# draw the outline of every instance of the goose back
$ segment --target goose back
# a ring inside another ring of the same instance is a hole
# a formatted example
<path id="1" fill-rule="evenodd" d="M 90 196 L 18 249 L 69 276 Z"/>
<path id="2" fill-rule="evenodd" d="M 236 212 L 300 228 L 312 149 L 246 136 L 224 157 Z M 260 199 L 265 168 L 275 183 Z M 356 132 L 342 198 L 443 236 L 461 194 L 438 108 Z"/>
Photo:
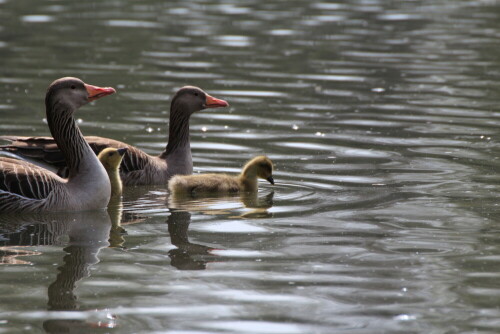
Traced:
<path id="1" fill-rule="evenodd" d="M 197 175 L 190 175 L 186 176 L 182 175 L 177 175 L 171 178 L 168 183 L 168 188 L 171 193 L 187 193 L 192 194 L 208 192 L 214 192 L 235 193 L 240 191 L 240 183 L 238 177 L 225 174 L 201 174 Z"/>

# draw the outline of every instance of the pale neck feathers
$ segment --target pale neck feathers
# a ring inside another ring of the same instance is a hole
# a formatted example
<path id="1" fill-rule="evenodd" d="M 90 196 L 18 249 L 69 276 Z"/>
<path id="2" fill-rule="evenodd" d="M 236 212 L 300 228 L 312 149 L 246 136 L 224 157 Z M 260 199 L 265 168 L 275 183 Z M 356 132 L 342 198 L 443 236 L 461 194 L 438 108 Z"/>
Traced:
<path id="1" fill-rule="evenodd" d="M 119 170 L 120 164 L 122 160 L 122 156 L 118 154 L 117 150 L 113 148 L 107 148 L 99 153 L 98 157 L 100 161 L 104 167 L 109 177 L 111 185 L 111 197 L 122 195 L 122 182 L 120 176 Z M 107 155 L 111 152 L 116 153 L 112 156 Z"/>
<path id="2" fill-rule="evenodd" d="M 258 168 L 254 163 L 253 165 L 252 161 L 245 165 L 242 171 L 236 178 L 237 178 L 241 188 L 244 191 L 257 191 L 258 187 Z"/>

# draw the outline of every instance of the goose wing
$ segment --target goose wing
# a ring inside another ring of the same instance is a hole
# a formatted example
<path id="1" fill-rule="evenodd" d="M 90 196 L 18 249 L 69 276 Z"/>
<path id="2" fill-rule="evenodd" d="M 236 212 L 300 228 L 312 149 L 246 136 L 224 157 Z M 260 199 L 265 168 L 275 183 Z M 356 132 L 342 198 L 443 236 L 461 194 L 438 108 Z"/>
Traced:
<path id="1" fill-rule="evenodd" d="M 117 149 L 122 148 L 127 148 L 127 150 L 123 157 L 122 162 L 120 166 L 120 173 L 125 174 L 137 171 L 143 170 L 145 167 L 153 157 L 152 157 L 139 149 L 135 147 L 119 141 L 107 138 L 92 136 L 87 136 L 85 138 L 96 154 L 97 154 L 105 148 L 112 147 Z"/>
<path id="2" fill-rule="evenodd" d="M 52 137 L 34 137 L 12 136 L 0 136 L 0 140 L 10 141 L 11 143 L 7 145 L 1 145 L 0 150 L 12 153 L 35 162 L 42 162 L 57 167 L 65 167 L 66 163 L 63 155 Z"/>
<path id="3" fill-rule="evenodd" d="M 21 196 L 29 200 L 42 200 L 48 197 L 50 193 L 61 186 L 65 181 L 55 174 L 38 166 L 25 161 L 11 158 L 6 158 L 2 157 L 0 160 L 0 193 Z"/>
<path id="4" fill-rule="evenodd" d="M 1 140 L 11 141 L 10 144 L 0 146 L 0 150 L 7 151 L 27 159 L 31 159 L 35 162 L 45 163 L 59 168 L 58 174 L 62 176 L 67 176 L 66 163 L 63 155 L 52 137 L 34 137 L 12 136 L 0 136 Z M 121 173 L 126 174 L 131 172 L 143 170 L 152 158 L 152 157 L 137 148 L 116 140 L 94 136 L 86 136 L 85 139 L 96 154 L 108 147 L 121 148 L 128 148 L 124 156 L 120 168 Z"/>

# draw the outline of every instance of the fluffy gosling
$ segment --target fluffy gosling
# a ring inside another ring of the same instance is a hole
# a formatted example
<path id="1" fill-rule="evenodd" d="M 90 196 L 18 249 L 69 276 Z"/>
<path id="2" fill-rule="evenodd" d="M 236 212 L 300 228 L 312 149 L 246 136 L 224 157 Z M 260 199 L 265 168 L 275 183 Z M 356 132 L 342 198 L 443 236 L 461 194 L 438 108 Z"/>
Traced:
<path id="1" fill-rule="evenodd" d="M 98 158 L 103 165 L 108 174 L 110 180 L 111 186 L 111 197 L 120 196 L 122 193 L 122 182 L 120 176 L 119 169 L 123 156 L 126 152 L 128 148 L 122 148 L 118 149 L 114 148 L 107 148 L 98 153 Z"/>
<path id="2" fill-rule="evenodd" d="M 264 179 L 274 185 L 274 180 L 272 175 L 273 167 L 272 161 L 265 156 L 257 156 L 245 164 L 241 174 L 235 176 L 224 174 L 209 174 L 187 175 L 177 175 L 170 179 L 168 183 L 168 188 L 171 193 L 187 193 L 191 194 L 203 192 L 222 193 L 251 192 L 256 192 L 258 189 L 258 178 Z"/>

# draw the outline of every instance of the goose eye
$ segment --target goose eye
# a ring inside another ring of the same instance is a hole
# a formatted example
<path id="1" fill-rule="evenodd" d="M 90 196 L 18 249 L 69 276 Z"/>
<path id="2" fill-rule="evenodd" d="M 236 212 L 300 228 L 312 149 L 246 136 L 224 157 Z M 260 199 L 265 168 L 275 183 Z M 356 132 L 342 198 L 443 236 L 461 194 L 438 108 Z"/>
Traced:
<path id="1" fill-rule="evenodd" d="M 70 89 L 71 88 L 72 89 L 76 89 L 76 86 L 75 85 L 71 85 Z"/>
<path id="2" fill-rule="evenodd" d="M 198 92 L 195 92 L 194 94 L 195 96 L 199 96 Z"/>

